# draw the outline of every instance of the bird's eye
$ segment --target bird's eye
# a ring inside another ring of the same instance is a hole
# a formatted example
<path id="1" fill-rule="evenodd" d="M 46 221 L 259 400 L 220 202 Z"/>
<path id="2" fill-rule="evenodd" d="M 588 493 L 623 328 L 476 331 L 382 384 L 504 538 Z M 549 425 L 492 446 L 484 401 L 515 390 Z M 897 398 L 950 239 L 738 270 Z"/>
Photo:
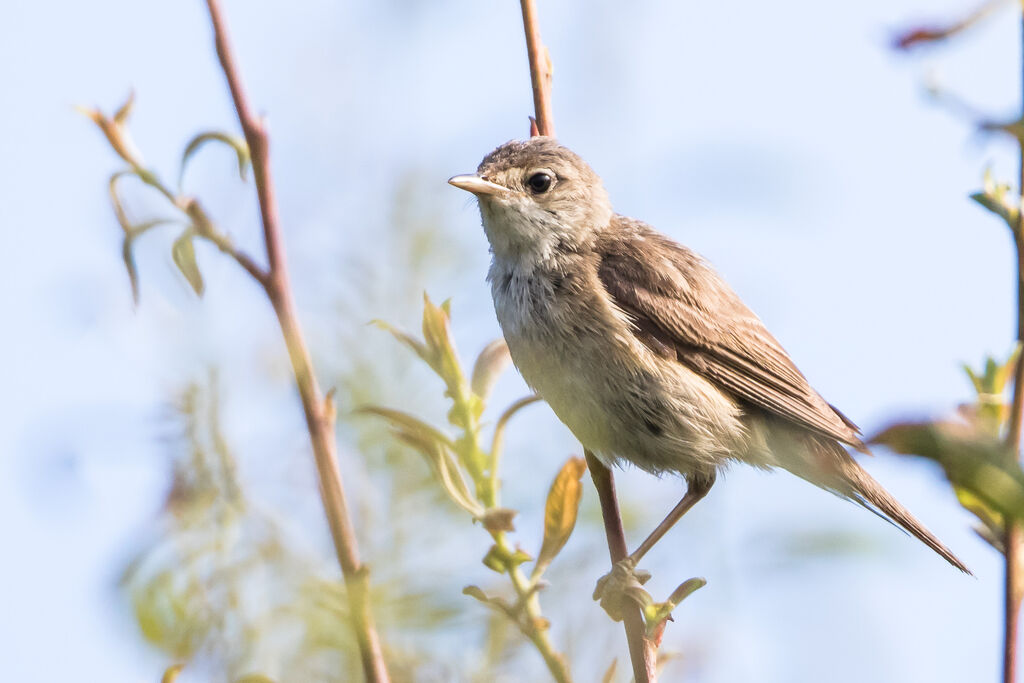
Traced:
<path id="1" fill-rule="evenodd" d="M 531 175 L 527 180 L 527 185 L 533 194 L 540 194 L 545 192 L 551 187 L 552 181 L 551 175 L 545 172 L 538 172 Z"/>

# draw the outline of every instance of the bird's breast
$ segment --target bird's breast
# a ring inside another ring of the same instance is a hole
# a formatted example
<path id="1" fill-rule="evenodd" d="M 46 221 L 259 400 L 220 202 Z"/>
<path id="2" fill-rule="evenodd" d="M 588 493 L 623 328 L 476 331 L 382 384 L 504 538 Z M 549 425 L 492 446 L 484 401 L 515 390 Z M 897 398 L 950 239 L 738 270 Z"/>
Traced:
<path id="1" fill-rule="evenodd" d="M 599 282 L 580 282 L 586 272 L 569 277 L 556 272 L 521 272 L 495 264 L 489 274 L 496 313 L 513 360 L 526 382 L 542 397 L 585 447 L 609 461 L 622 457 L 650 471 L 708 472 L 742 436 L 736 405 L 714 387 L 678 362 L 666 360 L 649 351 L 635 336 L 628 319 L 610 303 Z"/>

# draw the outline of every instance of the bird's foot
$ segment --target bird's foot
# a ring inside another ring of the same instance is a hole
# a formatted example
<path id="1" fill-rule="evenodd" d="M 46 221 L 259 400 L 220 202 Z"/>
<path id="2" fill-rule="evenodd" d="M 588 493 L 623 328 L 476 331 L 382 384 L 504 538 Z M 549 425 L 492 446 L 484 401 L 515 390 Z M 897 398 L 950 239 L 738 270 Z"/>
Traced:
<path id="1" fill-rule="evenodd" d="M 643 586 L 651 578 L 651 574 L 644 570 L 638 570 L 634 559 L 628 557 L 614 564 L 610 572 L 598 579 L 592 596 L 614 621 L 622 621 L 629 606 L 638 606 L 643 610 L 653 601 Z"/>

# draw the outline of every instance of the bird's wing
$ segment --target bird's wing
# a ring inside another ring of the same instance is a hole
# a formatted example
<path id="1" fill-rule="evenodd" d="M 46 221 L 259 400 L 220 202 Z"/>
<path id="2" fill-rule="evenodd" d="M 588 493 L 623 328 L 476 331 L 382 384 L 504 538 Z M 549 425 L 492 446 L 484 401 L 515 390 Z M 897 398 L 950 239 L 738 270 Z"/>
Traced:
<path id="1" fill-rule="evenodd" d="M 858 427 L 816 393 L 756 315 L 748 309 L 726 283 L 698 256 L 643 224 L 616 215 L 619 230 L 610 230 L 598 246 L 600 257 L 598 277 L 615 305 L 633 321 L 635 335 L 657 354 L 676 359 L 735 398 L 811 430 L 863 450 Z"/>

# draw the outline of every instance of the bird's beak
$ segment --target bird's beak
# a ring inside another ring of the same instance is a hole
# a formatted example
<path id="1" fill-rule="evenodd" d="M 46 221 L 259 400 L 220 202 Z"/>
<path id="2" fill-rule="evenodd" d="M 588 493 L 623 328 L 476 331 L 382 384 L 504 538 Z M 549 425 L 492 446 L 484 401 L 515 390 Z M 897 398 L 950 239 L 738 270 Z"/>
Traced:
<path id="1" fill-rule="evenodd" d="M 507 192 L 506 188 L 474 174 L 468 174 L 454 176 L 448 180 L 449 184 L 477 195 L 501 195 Z"/>

